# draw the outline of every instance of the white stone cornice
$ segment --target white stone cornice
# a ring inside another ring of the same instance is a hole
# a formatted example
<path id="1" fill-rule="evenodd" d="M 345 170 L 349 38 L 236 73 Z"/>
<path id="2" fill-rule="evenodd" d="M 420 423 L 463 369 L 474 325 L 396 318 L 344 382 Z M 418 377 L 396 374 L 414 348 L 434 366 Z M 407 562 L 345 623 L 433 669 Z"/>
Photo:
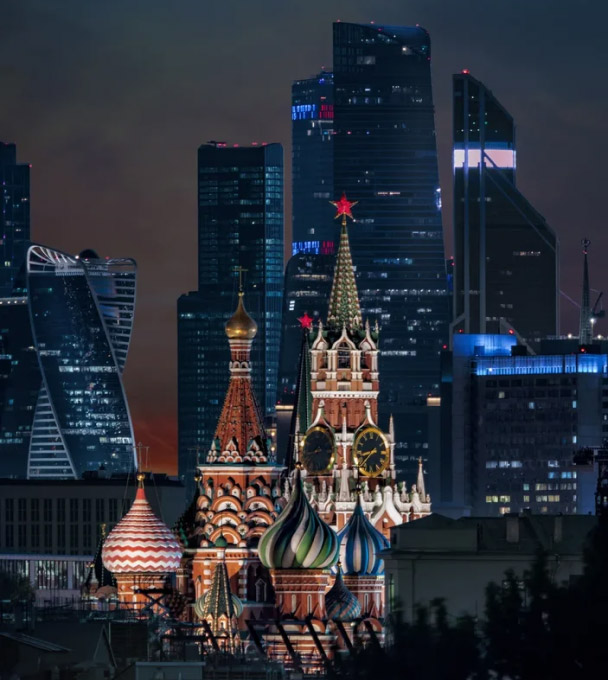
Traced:
<path id="1" fill-rule="evenodd" d="M 379 394 L 379 391 L 326 391 L 328 390 L 318 391 L 312 390 L 311 393 L 314 398 L 322 399 L 339 398 L 360 398 L 362 399 L 377 398 Z"/>

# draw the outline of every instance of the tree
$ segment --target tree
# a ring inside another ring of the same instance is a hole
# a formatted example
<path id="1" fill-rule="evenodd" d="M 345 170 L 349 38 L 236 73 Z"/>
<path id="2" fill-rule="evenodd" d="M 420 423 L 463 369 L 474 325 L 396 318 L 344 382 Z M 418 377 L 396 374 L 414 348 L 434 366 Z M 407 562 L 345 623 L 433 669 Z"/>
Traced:
<path id="1" fill-rule="evenodd" d="M 0 600 L 9 600 L 14 603 L 20 601 L 31 601 L 33 598 L 33 590 L 29 581 L 26 577 L 7 573 L 0 571 Z"/>

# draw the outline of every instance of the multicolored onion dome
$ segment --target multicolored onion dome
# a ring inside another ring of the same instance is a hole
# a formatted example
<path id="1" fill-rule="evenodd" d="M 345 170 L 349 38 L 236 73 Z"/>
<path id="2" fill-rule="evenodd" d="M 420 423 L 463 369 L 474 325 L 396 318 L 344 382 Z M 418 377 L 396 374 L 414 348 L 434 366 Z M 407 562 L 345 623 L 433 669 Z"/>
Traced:
<path id="1" fill-rule="evenodd" d="M 343 621 L 351 621 L 361 616 L 361 604 L 357 598 L 347 587 L 344 583 L 340 564 L 338 561 L 337 572 L 333 586 L 325 595 L 325 602 L 327 615 L 329 619 Z"/>
<path id="2" fill-rule="evenodd" d="M 245 308 L 243 299 L 245 295 L 240 290 L 238 305 L 236 310 L 232 317 L 225 323 L 225 332 L 229 339 L 248 339 L 252 340 L 255 336 L 257 332 L 257 323 L 250 317 Z"/>
<path id="3" fill-rule="evenodd" d="M 384 573 L 384 561 L 379 556 L 379 552 L 389 547 L 389 542 L 371 523 L 366 517 L 361 504 L 361 499 L 359 495 L 355 509 L 349 521 L 338 534 L 340 546 L 340 559 L 346 574 L 367 575 L 379 575 Z"/>
<path id="4" fill-rule="evenodd" d="M 143 573 L 174 573 L 180 565 L 182 553 L 181 547 L 171 531 L 153 512 L 146 498 L 143 486 L 143 476 L 138 476 L 139 484 L 134 502 L 129 511 L 114 528 L 105 540 L 102 551 L 103 565 L 114 574 Z"/>
<path id="5" fill-rule="evenodd" d="M 261 536 L 258 549 L 260 560 L 265 567 L 276 569 L 325 569 L 331 567 L 337 562 L 339 548 L 338 539 L 334 531 L 322 520 L 311 506 L 304 491 L 299 469 L 297 469 L 293 491 L 287 504 L 275 522 Z"/>

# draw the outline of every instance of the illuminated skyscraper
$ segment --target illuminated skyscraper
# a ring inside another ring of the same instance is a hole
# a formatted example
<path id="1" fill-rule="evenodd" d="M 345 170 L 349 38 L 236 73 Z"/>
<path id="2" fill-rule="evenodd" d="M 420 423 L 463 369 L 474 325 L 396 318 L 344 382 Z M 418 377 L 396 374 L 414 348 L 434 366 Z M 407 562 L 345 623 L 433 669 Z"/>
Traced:
<path id="1" fill-rule="evenodd" d="M 28 164 L 18 164 L 16 156 L 16 145 L 0 142 L 0 297 L 6 297 L 12 295 L 14 282 L 20 267 L 23 265 L 30 238 L 30 168 Z"/>
<path id="2" fill-rule="evenodd" d="M 274 413 L 277 391 L 283 284 L 283 150 L 280 144 L 228 148 L 225 144 L 215 142 L 200 146 L 198 154 L 199 245 L 199 286 L 197 291 L 181 296 L 178 302 L 178 413 L 179 443 L 178 472 L 187 482 L 191 481 L 196 462 L 196 450 L 206 451 L 212 439 L 227 385 L 225 363 L 228 353 L 222 327 L 236 305 L 240 267 L 248 288 L 248 311 L 258 324 L 258 341 L 252 351 L 252 379 L 265 415 Z"/>
<path id="3" fill-rule="evenodd" d="M 322 72 L 312 78 L 294 81 L 292 85 L 292 225 L 293 255 L 302 252 L 319 252 L 328 249 L 327 242 L 335 242 L 337 230 L 328 211 L 328 202 L 333 199 L 333 73 Z"/>
<path id="4" fill-rule="evenodd" d="M 357 202 L 357 219 L 350 232 L 351 249 L 357 265 L 357 279 L 363 316 L 379 324 L 383 382 L 379 405 L 381 418 L 394 414 L 396 433 L 396 463 L 406 474 L 415 475 L 419 455 L 425 456 L 428 445 L 426 399 L 439 393 L 439 353 L 448 333 L 449 309 L 441 213 L 430 64 L 430 38 L 424 28 L 334 23 L 334 196 L 344 192 Z"/>
<path id="5" fill-rule="evenodd" d="M 104 467 L 108 472 L 130 472 L 136 464 L 134 435 L 122 381 L 122 376 L 133 324 L 136 278 L 136 265 L 132 259 L 101 259 L 90 249 L 74 257 L 38 244 L 27 250 L 26 271 L 27 298 L 3 299 L 0 308 L 4 357 L 10 361 L 10 368 L 3 377 L 4 386 L 0 415 L 0 476 L 37 478 L 80 478 L 84 472 Z"/>
<path id="6" fill-rule="evenodd" d="M 500 333 L 501 318 L 525 339 L 533 342 L 559 333 L 559 242 L 555 232 L 516 187 L 516 162 L 515 125 L 512 117 L 485 86 L 466 71 L 453 76 L 454 174 L 454 240 L 455 244 L 454 303 L 455 330 L 467 333 Z"/>
<path id="7" fill-rule="evenodd" d="M 314 77 L 292 82 L 292 255 L 286 267 L 278 393 L 279 455 L 285 454 L 282 422 L 290 423 L 289 410 L 293 404 L 296 387 L 298 363 L 301 341 L 301 325 L 299 319 L 309 317 L 315 321 L 325 318 L 335 263 L 336 239 L 339 232 L 332 217 L 332 209 L 329 203 L 333 196 L 333 74 L 322 71 Z"/>

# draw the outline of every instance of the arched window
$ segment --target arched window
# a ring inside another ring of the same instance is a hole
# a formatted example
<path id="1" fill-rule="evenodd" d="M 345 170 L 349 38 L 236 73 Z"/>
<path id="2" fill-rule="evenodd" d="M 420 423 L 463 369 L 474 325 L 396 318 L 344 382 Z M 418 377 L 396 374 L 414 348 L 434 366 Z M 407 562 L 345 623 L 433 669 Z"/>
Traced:
<path id="1" fill-rule="evenodd" d="M 351 368 L 351 352 L 349 346 L 345 344 L 338 347 L 338 368 Z"/>
<path id="2" fill-rule="evenodd" d="M 256 581 L 255 586 L 255 602 L 267 602 L 267 585 L 265 581 L 261 578 Z"/>

